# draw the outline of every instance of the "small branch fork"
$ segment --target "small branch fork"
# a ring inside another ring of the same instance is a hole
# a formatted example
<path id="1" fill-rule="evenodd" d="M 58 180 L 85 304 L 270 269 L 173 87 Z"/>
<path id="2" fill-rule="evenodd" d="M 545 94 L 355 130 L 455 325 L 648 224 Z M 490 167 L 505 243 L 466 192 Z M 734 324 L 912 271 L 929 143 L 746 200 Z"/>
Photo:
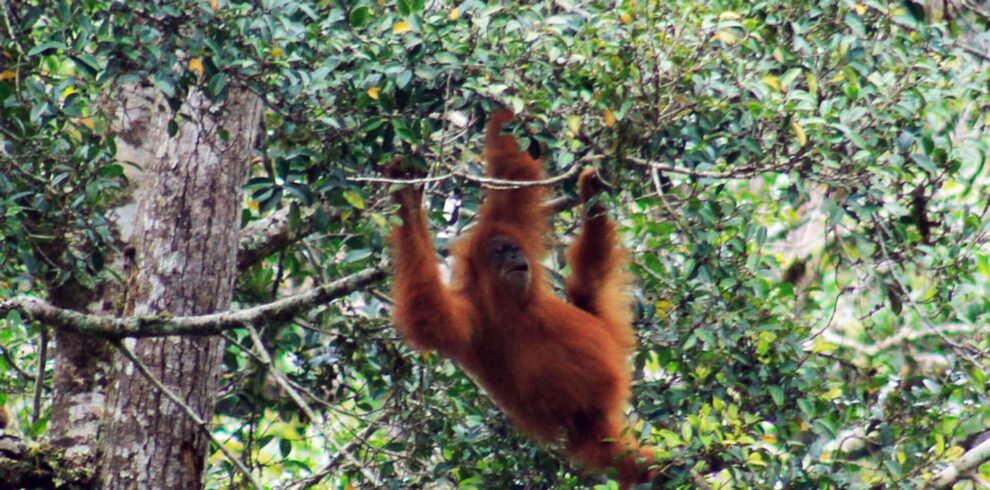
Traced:
<path id="1" fill-rule="evenodd" d="M 289 396 L 324 437 L 327 442 L 334 447 L 337 455 L 347 459 L 359 469 L 373 487 L 378 487 L 378 478 L 363 464 L 356 458 L 348 447 L 342 447 L 329 435 L 325 433 L 323 420 L 309 405 L 283 373 L 275 368 L 271 357 L 267 351 L 259 334 L 253 326 L 247 325 L 247 330 L 255 348 L 255 353 L 258 359 L 272 375 L 275 381 Z"/>

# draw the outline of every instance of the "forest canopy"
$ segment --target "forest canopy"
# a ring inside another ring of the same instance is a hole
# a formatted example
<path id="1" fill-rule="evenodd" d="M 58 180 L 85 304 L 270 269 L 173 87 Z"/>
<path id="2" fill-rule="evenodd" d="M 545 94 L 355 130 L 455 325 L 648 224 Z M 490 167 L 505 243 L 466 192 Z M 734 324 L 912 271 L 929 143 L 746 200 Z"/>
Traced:
<path id="1" fill-rule="evenodd" d="M 113 416 L 131 378 L 183 368 L 173 341 L 208 338 L 219 354 L 204 376 L 150 386 L 168 420 L 203 421 L 201 484 L 207 488 L 615 488 L 616 483 L 567 463 L 560 446 L 534 444 L 509 423 L 483 390 L 446 358 L 415 352 L 398 335 L 391 320 L 389 232 L 398 219 L 388 192 L 405 183 L 383 178 L 384 164 L 399 154 L 422 171 L 430 226 L 443 261 L 452 239 L 475 223 L 484 188 L 483 128 L 488 112 L 506 106 L 518 115 L 512 132 L 545 163 L 554 251 L 571 242 L 583 212 L 575 197 L 578 172 L 594 166 L 609 185 L 603 200 L 630 254 L 635 297 L 632 433 L 656 449 L 663 488 L 980 488 L 989 482 L 990 372 L 990 187 L 990 4 L 971 0 L 907 1 L 842 0 L 542 2 L 195 0 L 164 2 L 6 0 L 0 2 L 0 369 L 0 476 L 22 475 L 26 460 L 37 480 L 10 480 L 13 487 L 100 481 L 116 469 L 101 458 L 129 441 Z M 219 247 L 228 271 L 202 283 L 230 283 L 216 307 L 156 307 L 144 294 L 168 296 L 182 288 L 155 290 L 144 270 L 166 270 L 176 259 L 144 237 L 170 198 L 147 198 L 175 161 L 212 176 L 230 170 L 237 193 L 187 186 L 206 207 L 232 207 L 229 241 L 200 241 L 200 248 Z M 541 263 L 552 288 L 561 292 L 570 269 L 560 252 Z M 86 444 L 66 418 L 82 402 L 94 405 Z M 215 168 L 203 152 L 168 158 L 204 141 L 224 149 Z M 141 348 L 146 336 L 163 341 L 159 357 Z M 14 449 L 26 447 L 38 456 L 19 460 Z"/>

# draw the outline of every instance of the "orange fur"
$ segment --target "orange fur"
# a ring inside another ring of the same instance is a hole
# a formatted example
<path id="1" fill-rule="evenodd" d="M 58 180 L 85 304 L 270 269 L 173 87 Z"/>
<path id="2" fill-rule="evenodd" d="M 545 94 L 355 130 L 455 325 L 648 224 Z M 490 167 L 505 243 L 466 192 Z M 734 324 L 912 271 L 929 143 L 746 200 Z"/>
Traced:
<path id="1" fill-rule="evenodd" d="M 595 469 L 617 468 L 623 488 L 647 478 L 640 457 L 648 455 L 623 430 L 629 425 L 622 411 L 630 396 L 630 375 L 626 359 L 634 346 L 624 253 L 619 247 L 616 233 L 602 206 L 592 200 L 601 185 L 592 172 L 583 173 L 579 182 L 587 215 L 580 235 L 567 254 L 573 271 L 566 285 L 571 304 L 557 297 L 545 283 L 539 263 L 545 253 L 546 212 L 542 204 L 545 192 L 539 185 L 507 190 L 488 190 L 475 228 L 455 243 L 452 250 L 456 259 L 450 287 L 442 286 L 419 191 L 409 187 L 396 192 L 403 224 L 392 234 L 396 263 L 394 315 L 397 327 L 415 348 L 438 351 L 470 373 L 489 393 L 515 424 L 541 441 L 553 441 L 564 435 L 568 453 L 579 463 Z M 541 163 L 520 150 L 513 136 L 501 134 L 503 125 L 514 117 L 509 110 L 492 113 L 487 129 L 486 150 L 489 177 L 516 180 L 537 180 L 544 177 Z M 489 241 L 494 235 L 505 235 L 521 247 L 530 266 L 530 286 L 523 297 L 504 294 L 490 262 Z"/>

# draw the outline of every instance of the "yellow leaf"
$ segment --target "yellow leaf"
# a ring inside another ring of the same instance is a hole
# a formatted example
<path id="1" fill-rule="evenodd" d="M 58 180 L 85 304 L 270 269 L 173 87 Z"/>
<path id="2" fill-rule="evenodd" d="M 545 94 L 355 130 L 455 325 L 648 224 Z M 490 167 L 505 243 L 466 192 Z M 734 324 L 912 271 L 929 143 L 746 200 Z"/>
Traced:
<path id="1" fill-rule="evenodd" d="M 378 86 L 374 86 L 370 88 L 369 88 L 367 92 L 368 96 L 372 99 L 374 100 L 378 100 L 380 92 L 380 88 Z"/>
<path id="2" fill-rule="evenodd" d="M 791 127 L 795 134 L 798 144 L 803 147 L 807 144 L 807 136 L 805 131 L 797 121 L 791 121 Z"/>
<path id="3" fill-rule="evenodd" d="M 610 127 L 614 126 L 616 124 L 617 120 L 614 114 L 611 110 L 606 109 L 604 113 L 603 118 L 605 126 Z"/>
<path id="4" fill-rule="evenodd" d="M 279 58 L 283 55 L 283 51 L 280 47 L 276 46 L 275 46 L 271 48 L 270 52 L 271 56 L 275 58 Z"/>
<path id="5" fill-rule="evenodd" d="M 808 86 L 808 93 L 817 95 L 818 91 L 818 81 L 816 76 L 812 73 L 808 73 L 806 77 L 807 82 Z"/>
<path id="6" fill-rule="evenodd" d="M 736 44 L 737 40 L 736 36 L 729 32 L 725 31 L 720 31 L 713 35 L 712 39 L 723 43 L 729 45 Z"/>
<path id="7" fill-rule="evenodd" d="M 76 122 L 86 127 L 91 131 L 95 130 L 95 125 L 92 119 L 88 117 L 82 117 L 84 118 L 79 118 Z"/>
<path id="8" fill-rule="evenodd" d="M 823 398 L 827 400 L 833 400 L 838 398 L 843 395 L 841 388 L 836 387 L 823 394 Z"/>
<path id="9" fill-rule="evenodd" d="M 213 11 L 218 11 L 219 9 L 219 1 L 217 0 L 209 0 L 209 2 L 210 6 Z"/>
<path id="10" fill-rule="evenodd" d="M 836 345 L 828 342 L 821 337 L 816 337 L 812 348 L 812 352 L 816 354 L 833 352 L 837 349 Z"/>
<path id="11" fill-rule="evenodd" d="M 69 137 L 73 142 L 80 142 L 82 139 L 82 135 L 79 130 L 72 126 L 67 125 L 64 127 L 64 131 Z"/>
<path id="12" fill-rule="evenodd" d="M 399 21 L 394 24 L 392 31 L 395 34 L 399 34 L 407 32 L 411 30 L 411 28 L 407 22 L 403 21 Z"/>
<path id="13" fill-rule="evenodd" d="M 761 453 L 757 452 L 751 452 L 747 458 L 747 460 L 750 464 L 760 466 L 765 466 L 766 462 L 764 461 Z"/>
<path id="14" fill-rule="evenodd" d="M 198 58 L 191 58 L 188 63 L 189 70 L 195 72 L 198 76 L 202 77 L 204 73 L 204 67 L 202 61 Z"/>
<path id="15" fill-rule="evenodd" d="M 0 80 L 2 80 L 13 79 L 17 77 L 17 72 L 13 70 L 5 70 L 7 71 L 0 72 Z"/>
<path id="16" fill-rule="evenodd" d="M 866 6 L 862 4 L 858 4 L 854 7 L 856 12 L 856 13 L 861 16 L 865 14 L 867 10 Z"/>
<path id="17" fill-rule="evenodd" d="M 66 97 L 76 92 L 75 88 L 70 86 L 63 90 L 62 94 L 61 92 L 62 97 Z"/>
<path id="18" fill-rule="evenodd" d="M 719 15 L 719 21 L 730 20 L 737 20 L 741 18 L 739 14 L 733 11 L 726 11 Z"/>
<path id="19" fill-rule="evenodd" d="M 456 7 L 452 9 L 448 15 L 448 19 L 451 21 L 455 21 L 460 18 L 461 13 L 459 8 Z"/>
<path id="20" fill-rule="evenodd" d="M 670 310 L 673 306 L 673 304 L 666 300 L 660 300 L 655 303 L 655 307 L 658 315 L 662 318 L 666 318 Z"/>
<path id="21" fill-rule="evenodd" d="M 580 132 L 581 126 L 581 117 L 574 115 L 572 115 L 567 118 L 567 125 L 569 130 L 575 133 Z"/>
<path id="22" fill-rule="evenodd" d="M 712 400 L 712 407 L 716 410 L 720 412 L 724 409 L 725 405 L 725 402 L 720 398 L 714 397 Z"/>
<path id="23" fill-rule="evenodd" d="M 623 24 L 628 24 L 633 20 L 633 16 L 629 13 L 627 12 L 623 12 L 620 16 L 620 22 Z"/>
<path id="24" fill-rule="evenodd" d="M 768 86 L 778 92 L 782 91 L 782 87 L 779 78 L 771 75 L 767 75 L 762 78 L 762 81 Z"/>

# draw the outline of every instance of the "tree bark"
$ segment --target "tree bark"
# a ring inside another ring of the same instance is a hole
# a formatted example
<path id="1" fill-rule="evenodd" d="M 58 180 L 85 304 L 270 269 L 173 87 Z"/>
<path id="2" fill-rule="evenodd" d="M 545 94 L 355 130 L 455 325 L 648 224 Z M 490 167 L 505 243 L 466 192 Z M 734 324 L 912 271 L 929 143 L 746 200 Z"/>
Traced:
<path id="1" fill-rule="evenodd" d="M 201 93 L 191 92 L 183 106 L 178 135 L 167 136 L 168 110 L 162 100 L 138 89 L 124 94 L 122 104 L 154 104 L 143 120 L 133 121 L 148 130 L 142 143 L 152 155 L 142 177 L 134 236 L 135 263 L 128 280 L 125 315 L 171 314 L 198 315 L 227 309 L 232 297 L 236 268 L 241 191 L 259 125 L 261 102 L 248 91 L 232 89 L 223 107 L 213 107 Z M 114 374 L 108 389 L 99 480 L 102 488 L 201 488 L 210 441 L 186 415 L 135 371 L 130 363 L 120 355 L 114 357 Z M 213 416 L 223 347 L 218 337 L 171 337 L 164 338 L 125 340 L 152 374 L 208 422 Z"/>
<path id="2" fill-rule="evenodd" d="M 111 358 L 109 345 L 102 339 L 54 328 L 54 368 L 52 410 L 50 420 L 49 443 L 63 451 L 59 470 L 68 480 L 86 482 L 92 477 L 97 450 L 96 442 L 105 401 L 104 395 Z M 63 285 L 49 290 L 49 299 L 52 304 L 62 308 L 99 314 L 107 313 L 90 303 L 100 292 L 87 289 L 71 281 Z"/>

